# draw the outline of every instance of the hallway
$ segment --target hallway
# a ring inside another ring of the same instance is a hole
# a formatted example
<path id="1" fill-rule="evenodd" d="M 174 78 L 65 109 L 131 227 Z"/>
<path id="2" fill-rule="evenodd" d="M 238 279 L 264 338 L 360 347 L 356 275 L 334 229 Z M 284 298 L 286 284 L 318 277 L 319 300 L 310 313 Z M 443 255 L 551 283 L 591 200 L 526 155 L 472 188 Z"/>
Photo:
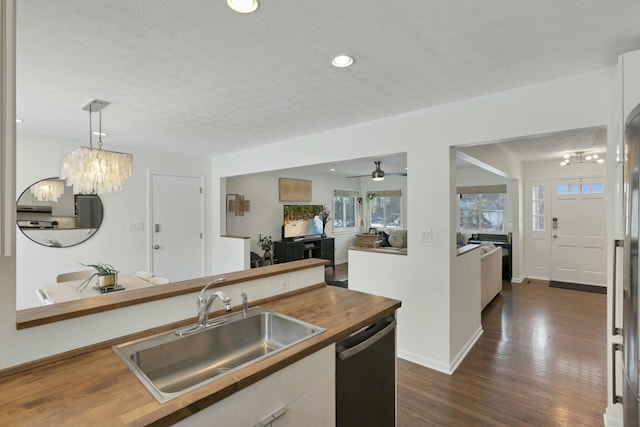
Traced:
<path id="1" fill-rule="evenodd" d="M 450 376 L 398 358 L 398 427 L 446 426 L 602 426 L 607 397 L 606 342 L 606 295 L 572 290 L 549 288 L 546 281 L 532 281 L 514 285 L 503 281 L 503 292 L 483 311 L 482 320 L 484 332 L 455 373 Z"/>

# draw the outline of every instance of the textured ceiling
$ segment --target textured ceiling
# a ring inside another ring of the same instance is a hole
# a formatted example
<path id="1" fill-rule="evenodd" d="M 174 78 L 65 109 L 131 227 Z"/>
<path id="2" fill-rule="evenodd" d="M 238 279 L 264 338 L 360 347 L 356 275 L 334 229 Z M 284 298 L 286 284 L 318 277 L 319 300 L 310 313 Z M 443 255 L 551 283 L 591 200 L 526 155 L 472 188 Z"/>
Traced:
<path id="1" fill-rule="evenodd" d="M 578 151 L 582 151 L 586 154 L 596 154 L 601 155 L 606 152 L 606 127 L 594 127 L 589 128 L 573 130 L 544 135 L 510 140 L 500 143 L 524 162 L 528 162 L 557 159 L 559 162 L 565 154 L 572 154 Z"/>
<path id="2" fill-rule="evenodd" d="M 482 0 L 391 0 L 376 2 L 361 0 L 305 0 L 285 1 L 263 0 L 257 12 L 248 16 L 230 11 L 223 0 L 18 0 L 17 5 L 17 116 L 22 119 L 20 130 L 80 141 L 88 139 L 88 116 L 81 108 L 94 97 L 112 102 L 103 112 L 106 149 L 110 144 L 205 155 L 221 154 L 360 122 L 566 76 L 614 66 L 619 54 L 640 48 L 640 3 L 636 0 Z M 330 67 L 330 58 L 341 51 L 355 56 L 355 65 L 345 70 Z"/>

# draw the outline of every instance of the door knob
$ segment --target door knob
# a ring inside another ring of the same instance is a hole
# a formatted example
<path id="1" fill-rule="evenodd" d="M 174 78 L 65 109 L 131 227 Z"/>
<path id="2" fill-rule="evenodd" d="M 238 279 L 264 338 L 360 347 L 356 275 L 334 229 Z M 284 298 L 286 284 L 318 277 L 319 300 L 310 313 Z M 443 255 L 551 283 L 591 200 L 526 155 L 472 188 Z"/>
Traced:
<path id="1" fill-rule="evenodd" d="M 154 245 L 154 249 L 156 249 L 156 250 L 160 248 L 160 246 L 158 245 Z"/>

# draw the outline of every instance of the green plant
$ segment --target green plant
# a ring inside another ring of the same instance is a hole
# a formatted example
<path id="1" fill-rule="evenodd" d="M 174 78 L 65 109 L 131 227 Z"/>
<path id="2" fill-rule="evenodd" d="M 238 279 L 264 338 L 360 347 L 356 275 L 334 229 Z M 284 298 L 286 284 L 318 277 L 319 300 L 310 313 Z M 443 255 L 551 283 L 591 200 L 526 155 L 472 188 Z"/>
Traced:
<path id="1" fill-rule="evenodd" d="M 47 241 L 51 247 L 62 247 L 62 245 L 58 240 L 54 239 L 46 239 L 46 243 Z"/>
<path id="2" fill-rule="evenodd" d="M 81 265 L 89 267 L 93 267 L 96 271 L 95 275 L 102 275 L 115 274 L 119 272 L 111 265 L 98 262 L 99 263 L 93 264 L 85 264 L 81 263 Z"/>
<path id="3" fill-rule="evenodd" d="M 321 217 L 323 224 L 323 230 L 325 225 L 326 225 L 330 218 L 330 214 L 331 212 L 327 207 L 323 206 L 323 210 L 321 216 Z"/>
<path id="4" fill-rule="evenodd" d="M 262 236 L 260 233 L 259 236 L 258 244 L 262 250 L 266 253 L 271 252 L 271 251 L 273 244 L 271 236 Z"/>
<path id="5" fill-rule="evenodd" d="M 83 291 L 91 280 L 96 276 L 100 276 L 117 275 L 118 271 L 112 265 L 99 262 L 95 264 L 86 264 L 80 263 L 81 265 L 94 268 L 97 271 L 91 275 L 80 284 L 77 289 Z"/>

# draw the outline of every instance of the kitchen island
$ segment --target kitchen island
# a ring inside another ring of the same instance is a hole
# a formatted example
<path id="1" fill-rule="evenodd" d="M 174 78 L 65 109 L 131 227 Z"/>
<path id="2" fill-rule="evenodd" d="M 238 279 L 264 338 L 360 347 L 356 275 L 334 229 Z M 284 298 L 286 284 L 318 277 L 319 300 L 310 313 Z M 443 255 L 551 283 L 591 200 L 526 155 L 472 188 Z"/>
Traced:
<path id="1" fill-rule="evenodd" d="M 84 354 L 0 378 L 0 425 L 24 426 L 57 425 L 170 425 L 182 420 L 188 421 L 188 417 L 332 345 L 337 341 L 382 316 L 393 313 L 401 306 L 400 301 L 321 284 L 262 302 L 260 306 L 324 328 L 326 331 L 272 356 L 254 363 L 164 404 L 159 404 L 114 353 L 110 347 L 119 342 L 115 340 Z M 212 317 L 223 313 L 217 311 Z"/>

